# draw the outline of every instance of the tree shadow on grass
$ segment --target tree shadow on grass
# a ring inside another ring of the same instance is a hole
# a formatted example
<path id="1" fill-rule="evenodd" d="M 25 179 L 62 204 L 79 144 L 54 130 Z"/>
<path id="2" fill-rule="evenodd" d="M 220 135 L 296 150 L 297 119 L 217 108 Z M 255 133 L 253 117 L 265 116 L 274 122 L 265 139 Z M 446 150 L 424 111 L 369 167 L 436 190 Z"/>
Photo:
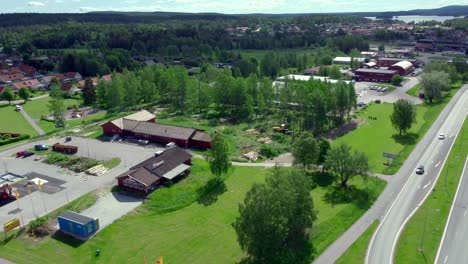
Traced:
<path id="1" fill-rule="evenodd" d="M 312 262 L 314 254 L 317 253 L 311 241 L 308 236 L 303 237 L 305 238 L 299 239 L 293 245 L 289 245 L 289 247 L 283 247 L 283 250 L 280 252 L 274 252 L 277 254 L 271 259 L 267 261 L 263 260 L 259 260 L 249 256 L 243 258 L 236 264 L 262 264 L 266 263 L 273 264 L 291 263 L 298 264 L 308 264 Z"/>
<path id="2" fill-rule="evenodd" d="M 76 248 L 80 247 L 81 245 L 85 243 L 86 242 L 75 238 L 71 236 L 66 234 L 59 230 L 57 230 L 51 237 L 56 240 L 61 242 L 71 247 Z"/>
<path id="3" fill-rule="evenodd" d="M 208 206 L 214 203 L 218 200 L 218 197 L 227 191 L 227 188 L 223 180 L 222 180 L 218 178 L 213 178 L 208 181 L 205 185 L 197 190 L 197 192 L 201 198 L 198 201 L 199 204 L 204 204 L 202 205 Z"/>
<path id="4" fill-rule="evenodd" d="M 373 204 L 370 200 L 369 193 L 365 190 L 359 189 L 354 186 L 349 186 L 344 188 L 334 185 L 336 186 L 330 186 L 325 194 L 323 198 L 326 202 L 333 205 L 340 204 L 352 203 L 362 209 L 368 209 Z"/>
<path id="5" fill-rule="evenodd" d="M 314 185 L 317 185 L 321 187 L 325 187 L 329 186 L 333 183 L 335 179 L 333 175 L 329 173 L 326 172 L 324 173 L 317 171 L 313 172 L 307 172 L 307 176 L 310 176 L 312 179 Z"/>
<path id="6" fill-rule="evenodd" d="M 415 144 L 419 136 L 415 133 L 409 133 L 402 135 L 396 134 L 391 137 L 398 143 L 404 145 L 411 145 Z"/>

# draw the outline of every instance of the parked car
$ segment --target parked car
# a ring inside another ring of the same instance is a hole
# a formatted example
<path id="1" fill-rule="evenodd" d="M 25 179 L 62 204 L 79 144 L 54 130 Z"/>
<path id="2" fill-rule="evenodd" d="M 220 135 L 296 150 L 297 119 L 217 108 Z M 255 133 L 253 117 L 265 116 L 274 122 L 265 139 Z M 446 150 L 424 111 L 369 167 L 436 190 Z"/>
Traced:
<path id="1" fill-rule="evenodd" d="M 71 136 L 67 136 L 65 139 L 65 142 L 68 142 L 72 140 L 72 137 Z"/>
<path id="2" fill-rule="evenodd" d="M 438 139 L 443 140 L 445 139 L 445 134 L 444 133 L 440 133 L 438 137 Z"/>
<path id="3" fill-rule="evenodd" d="M 116 134 L 117 135 L 113 135 L 109 140 L 109 142 L 113 142 L 120 139 L 120 135 Z"/>
<path id="4" fill-rule="evenodd" d="M 424 166 L 423 165 L 419 165 L 416 170 L 416 174 L 422 175 L 423 173 L 424 175 Z"/>
<path id="5" fill-rule="evenodd" d="M 380 98 L 379 100 L 378 98 L 376 101 L 375 99 L 375 103 L 380 104 L 381 102 Z"/>
<path id="6" fill-rule="evenodd" d="M 140 139 L 139 141 L 138 139 L 136 143 L 140 145 L 145 145 L 149 144 L 149 141 L 148 140 L 144 140 Z"/>
<path id="7" fill-rule="evenodd" d="M 363 107 L 367 105 L 363 102 L 359 102 L 357 103 L 358 107 Z"/>
<path id="8" fill-rule="evenodd" d="M 377 90 L 377 92 L 381 92 L 382 91 L 382 87 L 378 87 Z"/>
<path id="9" fill-rule="evenodd" d="M 177 146 L 176 145 L 174 142 L 173 142 L 169 142 L 171 143 L 166 144 L 166 149 L 171 149 Z"/>
<path id="10" fill-rule="evenodd" d="M 28 151 L 20 151 L 16 153 L 16 157 L 19 158 L 19 157 L 26 158 L 35 154 L 34 152 Z"/>
<path id="11" fill-rule="evenodd" d="M 48 150 L 49 148 L 48 146 L 43 144 L 38 144 L 40 145 L 35 145 L 34 147 L 36 151 L 41 151 Z"/>
<path id="12" fill-rule="evenodd" d="M 388 90 L 389 89 L 384 87 L 381 91 L 383 92 L 387 92 Z"/>
<path id="13" fill-rule="evenodd" d="M 16 111 L 20 111 L 21 110 L 21 106 L 20 105 L 16 105 L 15 110 Z"/>

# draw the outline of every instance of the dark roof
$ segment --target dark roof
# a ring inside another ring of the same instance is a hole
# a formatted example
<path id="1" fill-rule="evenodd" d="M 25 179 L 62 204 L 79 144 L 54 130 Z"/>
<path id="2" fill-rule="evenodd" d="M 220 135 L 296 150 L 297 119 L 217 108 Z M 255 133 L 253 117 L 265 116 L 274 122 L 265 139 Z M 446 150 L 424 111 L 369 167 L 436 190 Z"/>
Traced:
<path id="1" fill-rule="evenodd" d="M 90 222 L 90 221 L 94 221 L 94 219 L 77 213 L 70 211 L 66 211 L 60 215 L 59 218 L 63 218 L 71 221 L 79 223 L 84 225 Z"/>
<path id="2" fill-rule="evenodd" d="M 358 73 L 376 73 L 389 74 L 393 74 L 397 72 L 393 70 L 374 69 L 368 69 L 360 68 L 355 71 L 356 75 Z"/>
<path id="3" fill-rule="evenodd" d="M 160 179 L 160 177 L 143 167 L 141 167 L 136 169 L 130 170 L 124 173 L 117 177 L 118 178 L 124 177 L 125 176 L 129 176 L 133 178 L 147 186 L 148 186 L 152 184 Z"/>
<path id="4" fill-rule="evenodd" d="M 133 129 L 127 129 L 125 123 L 123 129 L 130 130 L 135 133 L 139 133 L 143 134 L 163 137 L 168 138 L 184 140 L 188 140 L 194 133 L 196 129 L 175 126 L 165 125 L 147 122 L 141 122 Z"/>
<path id="5" fill-rule="evenodd" d="M 204 132 L 199 131 L 198 130 L 192 138 L 192 140 L 207 142 L 211 142 L 211 138 L 209 134 Z"/>
<path id="6" fill-rule="evenodd" d="M 153 157 L 146 160 L 129 169 L 131 170 L 135 170 L 139 168 L 144 168 L 152 173 L 156 176 L 162 177 L 165 174 L 180 165 L 191 159 L 192 155 L 186 151 L 178 147 L 174 147 L 166 150 L 157 157 Z"/>

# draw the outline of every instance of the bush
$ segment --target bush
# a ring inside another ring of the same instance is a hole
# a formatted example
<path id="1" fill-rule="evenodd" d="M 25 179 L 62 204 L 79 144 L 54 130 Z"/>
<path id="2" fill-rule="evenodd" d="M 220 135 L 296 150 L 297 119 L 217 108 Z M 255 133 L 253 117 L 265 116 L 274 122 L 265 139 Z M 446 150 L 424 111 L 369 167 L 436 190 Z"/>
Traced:
<path id="1" fill-rule="evenodd" d="M 272 138 L 273 140 L 278 142 L 279 143 L 286 143 L 288 139 L 288 136 L 285 135 L 280 133 L 274 133 L 272 136 Z"/>
<path id="2" fill-rule="evenodd" d="M 24 140 L 30 138 L 30 135 L 21 135 L 17 137 L 5 137 L 5 139 L 0 140 L 0 146 L 6 145 L 12 143 Z"/>
<path id="3" fill-rule="evenodd" d="M 209 110 L 206 114 L 206 118 L 209 119 L 215 119 L 219 118 L 220 114 L 219 111 L 213 110 Z"/>
<path id="4" fill-rule="evenodd" d="M 268 158 L 270 158 L 278 156 L 280 153 L 280 151 L 276 148 L 270 145 L 262 145 L 260 149 L 260 154 L 265 157 Z"/>

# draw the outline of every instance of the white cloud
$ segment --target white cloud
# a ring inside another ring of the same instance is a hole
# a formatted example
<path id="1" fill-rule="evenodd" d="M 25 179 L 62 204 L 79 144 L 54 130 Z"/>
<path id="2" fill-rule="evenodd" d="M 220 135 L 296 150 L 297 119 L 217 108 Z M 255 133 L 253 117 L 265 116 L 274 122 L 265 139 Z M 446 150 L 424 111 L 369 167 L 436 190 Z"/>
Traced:
<path id="1" fill-rule="evenodd" d="M 28 2 L 28 5 L 31 6 L 45 6 L 45 3 L 41 2 Z"/>

